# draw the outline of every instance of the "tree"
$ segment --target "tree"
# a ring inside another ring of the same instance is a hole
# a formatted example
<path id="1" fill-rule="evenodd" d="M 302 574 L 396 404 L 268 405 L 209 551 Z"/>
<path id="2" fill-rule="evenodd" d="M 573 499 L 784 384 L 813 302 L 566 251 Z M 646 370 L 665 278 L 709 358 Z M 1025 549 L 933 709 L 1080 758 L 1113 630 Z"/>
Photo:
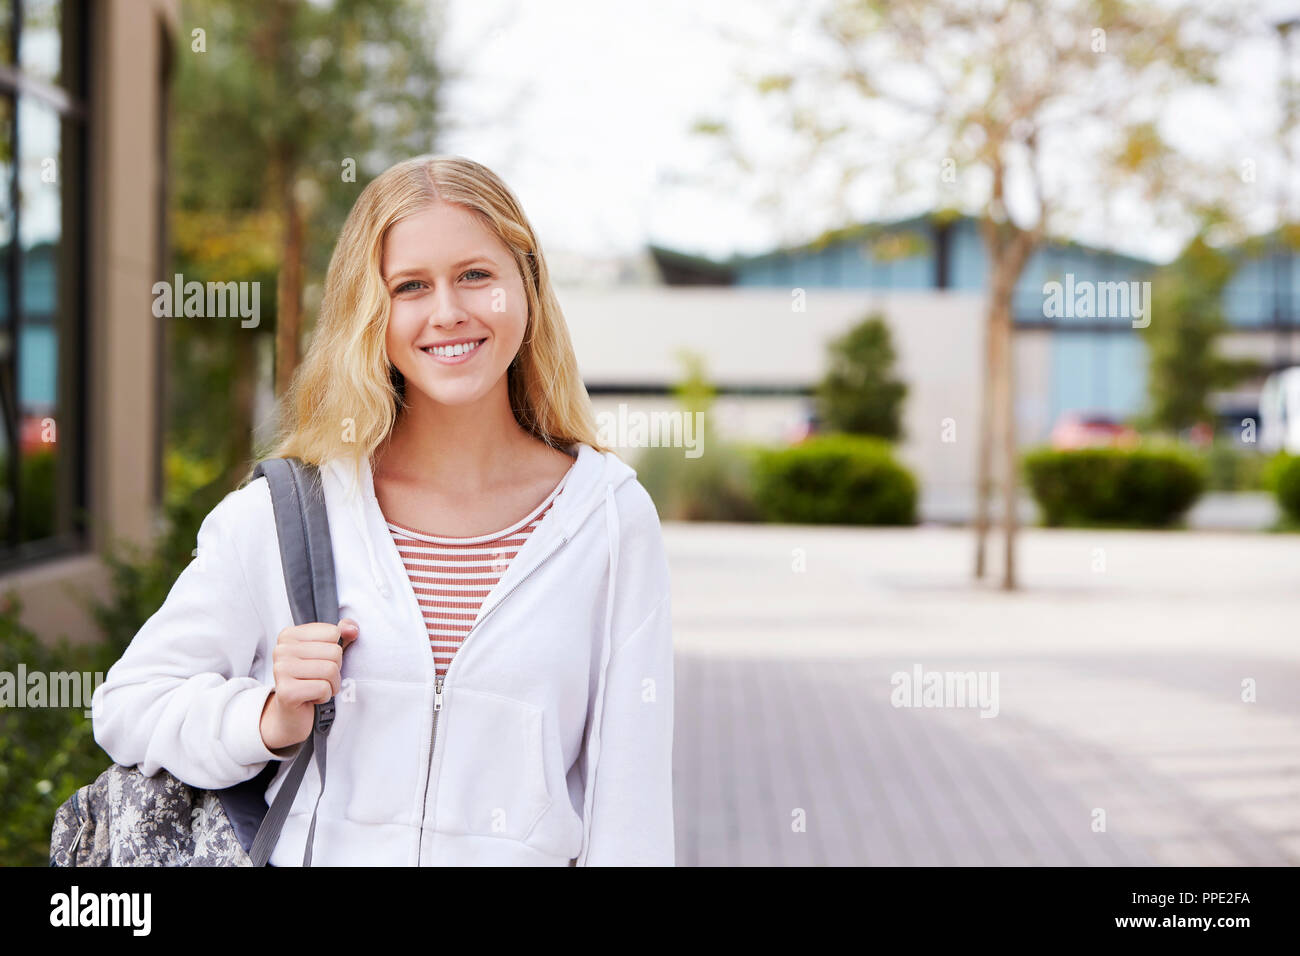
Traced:
<path id="1" fill-rule="evenodd" d="M 1175 261 L 1159 271 L 1153 282 L 1152 300 L 1161 303 L 1161 318 L 1142 329 L 1148 348 L 1148 383 L 1149 423 L 1155 427 L 1176 432 L 1213 419 L 1208 397 L 1216 389 L 1226 388 L 1259 371 L 1259 363 L 1252 359 L 1232 359 L 1221 356 L 1216 349 L 1217 339 L 1227 328 L 1222 305 L 1222 291 L 1237 267 L 1229 256 L 1207 244 L 1203 234 L 1196 235 Z"/>
<path id="2" fill-rule="evenodd" d="M 421 0 L 274 0 L 252 5 L 231 0 L 190 0 L 184 5 L 172 125 L 176 191 L 172 197 L 174 253 L 190 279 L 260 283 L 275 299 L 260 310 L 275 334 L 274 392 L 282 393 L 299 362 L 303 324 L 303 292 L 309 276 L 322 274 L 342 221 L 366 182 L 396 160 L 431 151 L 439 128 L 438 92 L 444 76 L 436 61 L 436 10 Z M 176 377 L 182 389 L 200 383 L 225 387 L 204 395 L 200 401 L 206 447 L 220 445 L 226 461 L 223 483 L 245 473 L 251 452 L 257 330 L 219 319 L 179 331 L 172 352 L 194 378 Z M 214 421 L 227 437 L 210 434 Z"/>
<path id="3" fill-rule="evenodd" d="M 904 201 L 934 209 L 963 209 L 977 216 L 986 258 L 985 378 L 979 427 L 975 574 L 984 575 L 995 444 L 1000 446 L 1005 545 L 1002 587 L 1014 588 L 1018 456 L 1013 412 L 1012 293 L 1030 257 L 1056 227 L 1136 190 L 1153 211 L 1181 215 L 1205 198 L 1189 194 L 1194 188 L 1214 195 L 1230 181 L 1188 172 L 1192 162 L 1168 146 L 1159 125 L 1171 95 L 1194 84 L 1214 82 L 1213 68 L 1234 13 L 1205 10 L 1194 4 L 1145 4 L 1113 0 L 830 0 L 817 5 L 800 4 L 786 30 L 788 63 L 747 75 L 751 88 L 780 111 L 771 122 L 793 133 L 792 174 L 767 175 L 773 187 L 763 202 L 799 210 L 852 209 L 849 197 L 863 181 L 877 189 L 878 202 Z M 741 171 L 761 168 L 727 121 L 703 117 L 695 129 L 720 138 Z M 819 202 L 814 191 L 827 182 L 835 194 Z"/>
<path id="4" fill-rule="evenodd" d="M 821 417 L 832 430 L 877 436 L 893 441 L 902 437 L 901 414 L 907 386 L 892 376 L 896 356 L 889 329 L 882 316 L 877 314 L 869 317 L 831 344 L 829 370 L 816 391 Z"/>

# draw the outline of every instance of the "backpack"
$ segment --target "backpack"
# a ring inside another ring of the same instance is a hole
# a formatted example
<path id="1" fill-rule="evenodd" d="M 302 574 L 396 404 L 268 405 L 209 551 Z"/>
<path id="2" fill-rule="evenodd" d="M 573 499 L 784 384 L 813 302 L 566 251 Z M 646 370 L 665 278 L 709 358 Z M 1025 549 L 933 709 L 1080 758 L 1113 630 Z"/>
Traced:
<path id="1" fill-rule="evenodd" d="M 334 698 L 316 706 L 313 729 L 297 755 L 269 810 L 263 797 L 281 762 L 272 761 L 252 779 L 222 790 L 204 790 L 191 787 L 164 770 L 148 777 L 137 768 L 114 763 L 92 783 L 80 788 L 56 810 L 50 845 L 50 866 L 265 866 L 274 848 L 309 763 L 315 755 L 323 794 L 326 765 L 326 739 L 335 716 Z M 336 623 L 338 606 L 330 533 L 318 469 L 295 458 L 271 458 L 258 463 L 251 478 L 265 475 L 270 488 L 289 604 L 295 625 L 321 621 Z M 302 865 L 310 867 L 316 817 L 314 808 Z"/>

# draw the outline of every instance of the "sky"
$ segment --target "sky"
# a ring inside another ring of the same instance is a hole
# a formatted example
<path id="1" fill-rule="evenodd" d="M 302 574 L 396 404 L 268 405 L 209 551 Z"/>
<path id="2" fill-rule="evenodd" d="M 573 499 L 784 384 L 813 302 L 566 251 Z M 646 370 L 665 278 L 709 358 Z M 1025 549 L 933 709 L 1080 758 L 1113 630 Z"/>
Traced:
<path id="1" fill-rule="evenodd" d="M 441 58 L 456 74 L 447 88 L 444 129 L 438 150 L 468 156 L 496 170 L 518 195 L 546 250 L 598 256 L 632 256 L 650 243 L 715 257 L 764 252 L 791 229 L 756 207 L 752 182 L 718 176 L 717 145 L 689 132 L 695 118 L 720 115 L 736 120 L 758 156 L 781 155 L 791 137 L 767 126 L 741 91 L 741 70 L 782 62 L 799 37 L 791 37 L 780 16 L 784 0 L 544 0 L 447 0 Z M 1249 203 L 1255 228 L 1269 228 L 1276 206 L 1278 165 L 1268 151 L 1269 134 L 1277 122 L 1277 82 L 1281 56 L 1277 39 L 1267 36 L 1243 46 L 1224 62 L 1224 87 L 1217 97 L 1191 96 L 1176 104 L 1162 117 L 1162 130 L 1192 153 L 1239 167 L 1247 160 L 1256 165 Z M 1125 201 L 1085 215 L 1070 227 L 1076 239 L 1159 260 L 1172 258 L 1184 238 L 1179 230 L 1158 225 L 1140 201 Z M 834 211 L 809 201 L 806 216 L 796 227 L 816 230 L 833 224 Z M 1266 18 L 1300 14 L 1300 1 L 1254 3 Z M 878 199 L 864 195 L 851 217 L 865 221 L 883 216 Z"/>

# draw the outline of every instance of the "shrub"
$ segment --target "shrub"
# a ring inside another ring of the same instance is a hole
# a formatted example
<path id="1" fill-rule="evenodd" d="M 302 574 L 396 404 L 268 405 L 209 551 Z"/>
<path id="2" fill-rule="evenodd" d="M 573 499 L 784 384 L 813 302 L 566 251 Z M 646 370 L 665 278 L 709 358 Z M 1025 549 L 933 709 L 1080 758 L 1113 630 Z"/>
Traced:
<path id="1" fill-rule="evenodd" d="M 90 720 L 83 715 L 90 701 L 83 701 L 84 707 L 0 706 L 0 866 L 48 866 L 49 838 L 56 808 L 78 787 L 93 780 L 110 761 L 93 740 Z M 0 671 L 14 676 L 13 693 L 20 695 L 27 689 L 16 684 L 22 667 L 28 675 L 60 673 L 105 673 L 108 665 L 96 645 L 71 645 L 65 638 L 49 645 L 20 623 L 21 603 L 12 591 L 0 611 Z"/>
<path id="2" fill-rule="evenodd" d="M 1177 521 L 1199 497 L 1205 486 L 1205 465 L 1189 454 L 1176 449 L 1131 448 L 1090 448 L 1074 450 L 1039 449 L 1025 456 L 1024 463 L 1029 485 L 1043 515 L 1044 523 L 1050 526 L 1090 526 L 1165 527 Z"/>
<path id="3" fill-rule="evenodd" d="M 1269 455 L 1234 440 L 1216 439 L 1209 448 L 1200 453 L 1206 465 L 1207 490 L 1230 492 L 1255 491 L 1265 490 L 1265 476 L 1272 459 Z"/>
<path id="4" fill-rule="evenodd" d="M 894 373 L 896 355 L 889 326 L 879 313 L 870 316 L 828 346 L 828 372 L 816 388 L 818 410 L 827 427 L 836 432 L 859 434 L 895 440 L 902 437 L 902 409 L 908 388 Z"/>
<path id="5" fill-rule="evenodd" d="M 751 454 L 740 446 L 712 440 L 697 458 L 687 458 L 682 448 L 664 447 L 644 449 L 634 462 L 638 479 L 653 499 L 662 520 L 725 521 L 738 522 L 759 520 L 760 515 L 751 490 Z"/>
<path id="6" fill-rule="evenodd" d="M 164 508 L 164 533 L 147 548 L 116 540 L 99 555 L 107 567 L 110 582 L 107 600 L 86 602 L 99 630 L 99 640 L 73 644 L 64 637 L 38 636 L 21 623 L 21 603 L 12 591 L 0 605 L 0 671 L 17 675 L 20 663 L 28 673 L 81 672 L 105 675 L 152 613 L 161 606 L 179 573 L 190 562 L 200 522 L 227 490 L 219 484 L 201 483 L 215 471 L 211 466 L 168 455 L 168 491 Z M 91 720 L 84 715 L 84 707 L 0 707 L 0 866 L 48 866 L 49 839 L 56 808 L 78 788 L 94 780 L 111 761 L 94 740 Z"/>
<path id="7" fill-rule="evenodd" d="M 1285 518 L 1292 524 L 1300 524 L 1300 456 L 1280 454 L 1272 462 L 1267 475 L 1266 484 L 1273 492 Z"/>
<path id="8" fill-rule="evenodd" d="M 766 521 L 809 524 L 903 525 L 916 523 L 917 484 L 911 473 L 894 459 L 890 445 L 882 440 L 861 436 L 834 434 L 815 437 L 788 448 L 759 452 L 755 465 L 755 497 Z"/>

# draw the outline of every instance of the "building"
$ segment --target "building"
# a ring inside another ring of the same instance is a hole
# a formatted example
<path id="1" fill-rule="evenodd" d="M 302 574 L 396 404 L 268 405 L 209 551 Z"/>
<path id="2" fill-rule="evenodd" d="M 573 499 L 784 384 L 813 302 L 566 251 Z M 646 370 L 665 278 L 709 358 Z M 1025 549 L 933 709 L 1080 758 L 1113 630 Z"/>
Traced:
<path id="1" fill-rule="evenodd" d="M 922 512 L 959 514 L 972 495 L 983 367 L 982 350 L 988 265 L 977 221 L 969 217 L 919 217 L 840 230 L 805 245 L 720 261 L 650 246 L 663 286 L 563 288 L 561 295 L 585 379 L 599 413 L 614 414 L 622 403 L 649 410 L 673 408 L 669 388 L 680 376 L 679 349 L 701 353 L 720 394 L 715 413 L 723 430 L 739 437 L 776 441 L 797 433 L 812 408 L 812 386 L 824 373 L 827 344 L 870 313 L 880 312 L 889 323 L 899 355 L 899 372 L 909 385 L 900 455 L 916 470 L 926 491 Z M 1023 446 L 1045 442 L 1058 419 L 1070 412 L 1102 413 L 1122 419 L 1141 412 L 1146 398 L 1147 354 L 1139 326 L 1161 318 L 1147 287 L 1156 263 L 1072 242 L 1050 242 L 1032 255 L 1014 293 L 1017 441 Z M 1269 368 L 1284 367 L 1300 356 L 1300 257 L 1271 255 L 1266 243 L 1262 251 L 1237 250 L 1240 264 L 1224 295 L 1230 329 L 1221 346 L 1228 354 L 1257 357 Z M 1249 388 L 1223 397 L 1225 414 L 1250 415 L 1259 389 Z"/>
<path id="2" fill-rule="evenodd" d="M 96 637 L 81 597 L 103 593 L 107 576 L 97 553 L 113 539 L 142 543 L 151 539 L 162 488 L 161 465 L 162 325 L 151 315 L 151 284 L 165 272 L 166 93 L 179 29 L 179 0 L 63 0 L 57 3 L 11 0 L 0 19 L 0 205 L 3 209 L 0 280 L 0 394 L 5 427 L 0 442 L 0 590 L 16 593 L 24 605 L 23 622 L 44 636 Z"/>

